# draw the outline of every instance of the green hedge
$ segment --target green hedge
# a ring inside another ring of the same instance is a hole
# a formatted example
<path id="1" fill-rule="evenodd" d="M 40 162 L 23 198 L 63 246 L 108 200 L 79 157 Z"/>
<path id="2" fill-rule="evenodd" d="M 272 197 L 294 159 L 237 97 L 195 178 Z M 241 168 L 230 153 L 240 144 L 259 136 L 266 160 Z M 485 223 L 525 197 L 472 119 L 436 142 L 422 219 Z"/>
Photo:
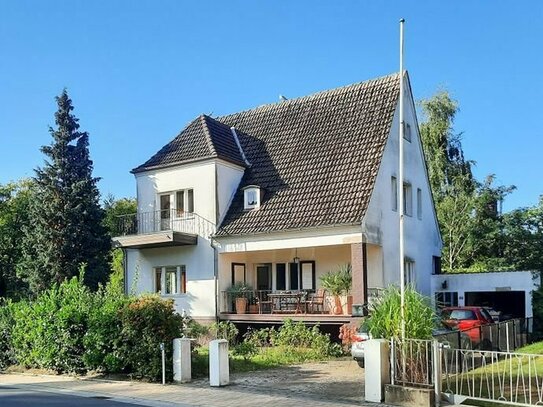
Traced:
<path id="1" fill-rule="evenodd" d="M 16 363 L 29 368 L 42 368 L 62 372 L 82 373 L 92 370 L 114 373 L 122 372 L 157 381 L 161 375 L 161 353 L 159 347 L 161 342 L 165 342 L 167 355 L 171 356 L 172 339 L 181 335 L 182 319 L 174 310 L 173 301 L 164 301 L 157 296 L 127 297 L 113 287 L 102 288 L 96 293 L 90 292 L 76 277 L 41 294 L 35 301 L 14 303 L 7 302 L 0 305 L 0 370 Z M 171 359 L 166 366 L 172 367 Z"/>

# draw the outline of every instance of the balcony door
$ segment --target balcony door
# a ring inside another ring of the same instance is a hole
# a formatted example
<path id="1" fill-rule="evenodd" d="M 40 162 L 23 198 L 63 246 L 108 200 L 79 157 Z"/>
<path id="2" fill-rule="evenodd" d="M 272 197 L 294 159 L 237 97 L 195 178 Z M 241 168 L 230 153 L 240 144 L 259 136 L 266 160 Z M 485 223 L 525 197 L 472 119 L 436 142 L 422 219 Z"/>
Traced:
<path id="1" fill-rule="evenodd" d="M 262 264 L 256 266 L 256 285 L 257 290 L 272 291 L 272 277 L 271 264 Z"/>
<path id="2" fill-rule="evenodd" d="M 171 230 L 171 194 L 165 194 L 160 196 L 160 230 Z"/>

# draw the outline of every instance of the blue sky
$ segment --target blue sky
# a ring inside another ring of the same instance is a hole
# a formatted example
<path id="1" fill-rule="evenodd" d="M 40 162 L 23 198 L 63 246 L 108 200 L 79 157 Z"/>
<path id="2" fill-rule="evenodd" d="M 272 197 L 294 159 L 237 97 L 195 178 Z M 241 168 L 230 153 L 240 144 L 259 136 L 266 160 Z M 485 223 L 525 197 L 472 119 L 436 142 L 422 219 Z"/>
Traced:
<path id="1" fill-rule="evenodd" d="M 479 178 L 494 172 L 499 183 L 518 186 L 516 191 L 507 198 L 504 209 L 534 205 L 543 191 L 542 173 L 543 129 L 541 99 L 543 95 L 543 34 L 541 30 L 543 2 L 438 1 L 191 1 L 6 1 L 0 4 L 0 184 L 34 174 L 32 169 L 44 162 L 38 147 L 51 142 L 47 127 L 54 124 L 55 97 L 67 86 L 83 129 L 90 132 L 91 152 L 103 196 L 112 192 L 116 197 L 135 196 L 135 182 L 128 170 L 142 163 L 178 133 L 193 118 L 200 113 L 219 115 L 277 101 L 279 94 L 295 97 L 388 74 L 398 70 L 398 19 L 406 18 L 406 63 L 417 100 L 431 95 L 439 88 L 447 88 L 461 105 L 454 129 L 464 133 L 465 156 L 478 162 L 475 171 Z"/>

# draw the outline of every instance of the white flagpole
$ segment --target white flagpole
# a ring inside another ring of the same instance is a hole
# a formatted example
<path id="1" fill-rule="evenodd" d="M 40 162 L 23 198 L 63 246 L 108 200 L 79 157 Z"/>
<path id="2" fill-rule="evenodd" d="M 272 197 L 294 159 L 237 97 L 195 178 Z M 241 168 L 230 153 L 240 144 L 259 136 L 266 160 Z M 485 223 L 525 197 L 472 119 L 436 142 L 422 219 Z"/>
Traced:
<path id="1" fill-rule="evenodd" d="M 399 183 L 399 232 L 400 239 L 399 244 L 400 270 L 400 282 L 401 304 L 401 338 L 405 339 L 405 259 L 404 236 L 404 176 L 403 172 L 404 168 L 404 159 L 403 154 L 405 125 L 404 120 L 404 73 L 403 60 L 404 38 L 404 24 L 405 20 L 401 18 L 400 23 L 400 82 L 399 105 Z"/>

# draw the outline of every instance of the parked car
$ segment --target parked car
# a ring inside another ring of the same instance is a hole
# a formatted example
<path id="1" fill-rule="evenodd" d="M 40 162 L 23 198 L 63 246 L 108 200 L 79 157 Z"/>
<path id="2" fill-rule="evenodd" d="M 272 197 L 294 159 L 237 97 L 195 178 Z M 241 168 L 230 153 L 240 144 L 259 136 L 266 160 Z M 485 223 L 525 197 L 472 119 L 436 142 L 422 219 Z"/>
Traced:
<path id="1" fill-rule="evenodd" d="M 494 323 L 493 318 L 484 307 L 474 306 L 458 306 L 443 308 L 441 312 L 443 323 L 453 329 L 456 329 L 466 334 L 474 345 L 479 344 L 480 340 L 480 326 Z"/>
<path id="2" fill-rule="evenodd" d="M 363 368 L 364 366 L 364 342 L 371 338 L 371 336 L 368 332 L 359 331 L 353 336 L 353 341 L 351 347 L 351 354 L 354 360 L 357 361 L 358 365 Z"/>

